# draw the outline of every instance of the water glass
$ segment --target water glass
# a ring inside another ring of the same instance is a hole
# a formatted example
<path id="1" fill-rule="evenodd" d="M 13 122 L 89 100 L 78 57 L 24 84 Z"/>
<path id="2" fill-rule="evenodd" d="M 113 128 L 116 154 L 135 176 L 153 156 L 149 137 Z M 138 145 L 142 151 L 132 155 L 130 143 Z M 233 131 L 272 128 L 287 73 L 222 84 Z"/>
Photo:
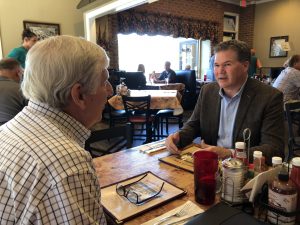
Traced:
<path id="1" fill-rule="evenodd" d="M 201 203 L 199 204 L 209 205 L 215 202 L 216 184 L 217 186 L 216 176 L 218 169 L 218 156 L 216 153 L 209 151 L 205 151 L 199 150 L 201 151 L 197 151 L 193 154 L 194 160 L 194 178 L 195 198 L 196 202 Z"/>

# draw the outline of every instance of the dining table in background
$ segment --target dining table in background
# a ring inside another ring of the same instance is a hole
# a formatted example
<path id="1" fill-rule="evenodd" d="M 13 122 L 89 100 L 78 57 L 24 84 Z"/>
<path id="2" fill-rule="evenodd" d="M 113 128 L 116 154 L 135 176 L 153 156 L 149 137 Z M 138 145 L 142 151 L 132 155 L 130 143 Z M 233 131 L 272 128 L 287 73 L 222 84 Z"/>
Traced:
<path id="1" fill-rule="evenodd" d="M 201 205 L 195 202 L 194 191 L 194 178 L 193 173 L 184 170 L 159 161 L 159 158 L 165 157 L 171 154 L 166 150 L 162 150 L 154 153 L 148 154 L 140 152 L 138 147 L 125 150 L 93 159 L 97 174 L 101 187 L 104 187 L 140 174 L 145 172 L 150 171 L 165 180 L 187 191 L 187 194 L 181 197 L 171 201 L 161 206 L 154 208 L 140 216 L 126 222 L 124 223 L 127 225 L 138 225 L 155 218 L 183 204 L 189 200 L 197 204 L 201 209 L 206 210 L 212 206 L 207 206 Z M 215 202 L 219 201 L 218 196 Z"/>
<path id="2" fill-rule="evenodd" d="M 176 90 L 180 92 L 180 91 L 184 90 L 185 86 L 185 84 L 181 83 L 167 83 L 169 84 L 163 83 L 146 83 L 146 87 L 150 89 L 163 90 Z"/>
<path id="3" fill-rule="evenodd" d="M 151 95 L 150 109 L 174 109 L 174 115 L 178 115 L 182 113 L 183 109 L 180 103 L 181 95 L 176 91 L 178 90 L 130 90 L 130 95 L 128 96 L 135 97 Z M 123 101 L 122 100 L 122 96 L 118 95 L 113 95 L 108 101 L 108 102 L 113 108 L 117 110 L 121 110 L 124 109 Z"/>

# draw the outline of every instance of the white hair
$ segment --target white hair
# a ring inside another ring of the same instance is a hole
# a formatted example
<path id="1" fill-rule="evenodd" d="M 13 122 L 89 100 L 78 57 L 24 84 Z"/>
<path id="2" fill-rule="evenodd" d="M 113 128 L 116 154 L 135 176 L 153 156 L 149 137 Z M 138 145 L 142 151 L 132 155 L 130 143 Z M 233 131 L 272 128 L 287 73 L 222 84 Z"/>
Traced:
<path id="1" fill-rule="evenodd" d="M 82 94 L 90 94 L 95 93 L 97 88 L 101 82 L 104 82 L 103 72 L 108 66 L 109 60 L 104 50 L 99 46 L 82 38 L 67 36 L 55 36 L 36 43 L 29 51 L 27 55 L 23 81 L 21 86 L 23 93 L 26 98 L 44 103 L 56 108 L 62 108 L 68 104 L 68 100 L 72 86 L 76 83 L 80 83 L 83 87 L 83 91 Z M 99 74 L 101 74 L 101 78 L 99 80 Z"/>

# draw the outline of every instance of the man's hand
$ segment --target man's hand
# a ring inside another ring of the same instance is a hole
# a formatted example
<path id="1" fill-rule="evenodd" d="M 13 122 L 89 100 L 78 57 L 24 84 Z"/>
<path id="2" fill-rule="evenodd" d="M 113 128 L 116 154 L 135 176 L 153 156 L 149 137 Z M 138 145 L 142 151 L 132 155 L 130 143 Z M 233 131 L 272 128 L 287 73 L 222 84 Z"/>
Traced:
<path id="1" fill-rule="evenodd" d="M 231 156 L 231 151 L 228 149 L 222 147 L 209 145 L 204 142 L 204 140 L 201 141 L 201 146 L 202 150 L 210 151 L 214 152 L 218 154 L 219 158 L 223 159 L 227 158 Z"/>
<path id="2" fill-rule="evenodd" d="M 165 142 L 166 147 L 168 151 L 169 151 L 173 154 L 180 154 L 181 151 L 177 148 L 176 144 L 179 143 L 180 137 L 179 138 L 179 133 L 177 132 L 175 133 L 174 133 L 168 136 L 168 137 Z"/>

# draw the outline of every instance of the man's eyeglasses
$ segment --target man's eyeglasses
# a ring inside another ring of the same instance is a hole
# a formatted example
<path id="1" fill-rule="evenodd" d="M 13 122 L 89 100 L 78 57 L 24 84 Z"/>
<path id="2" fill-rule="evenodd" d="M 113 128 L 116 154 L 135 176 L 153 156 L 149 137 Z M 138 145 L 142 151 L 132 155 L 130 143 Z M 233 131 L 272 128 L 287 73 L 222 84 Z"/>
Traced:
<path id="1" fill-rule="evenodd" d="M 162 190 L 164 185 L 164 181 L 162 184 L 159 191 L 157 192 L 141 181 L 142 180 L 148 175 L 148 173 L 136 181 L 125 185 L 117 184 L 116 187 L 116 191 L 118 195 L 126 197 L 131 203 L 139 205 L 144 203 L 154 198 L 161 193 Z M 140 198 L 144 195 L 149 197 L 142 199 Z M 153 195 L 149 196 L 149 194 Z"/>

